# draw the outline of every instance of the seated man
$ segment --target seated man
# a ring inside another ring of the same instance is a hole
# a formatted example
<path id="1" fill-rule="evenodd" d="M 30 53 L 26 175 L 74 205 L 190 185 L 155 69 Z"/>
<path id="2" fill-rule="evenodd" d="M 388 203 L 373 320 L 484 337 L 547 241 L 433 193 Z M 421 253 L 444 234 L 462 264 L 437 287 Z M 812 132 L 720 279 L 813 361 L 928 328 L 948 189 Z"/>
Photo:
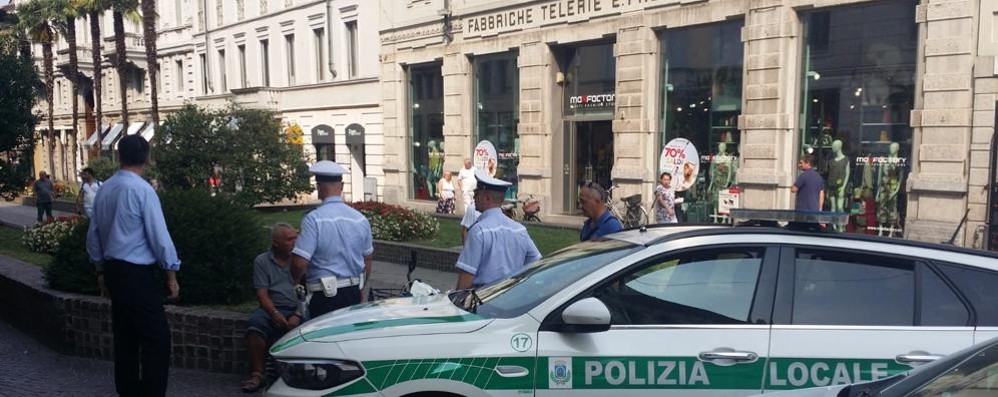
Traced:
<path id="1" fill-rule="evenodd" d="M 250 360 L 251 374 L 242 384 L 242 391 L 253 392 L 259 390 L 264 385 L 264 362 L 268 345 L 288 331 L 298 326 L 302 319 L 302 313 L 298 310 L 299 304 L 294 288 L 290 269 L 291 255 L 298 232 L 291 226 L 285 223 L 277 223 L 272 230 L 272 249 L 257 256 L 254 262 L 254 270 L 253 283 L 260 306 L 254 311 L 249 320 L 246 336 L 247 349 Z"/>

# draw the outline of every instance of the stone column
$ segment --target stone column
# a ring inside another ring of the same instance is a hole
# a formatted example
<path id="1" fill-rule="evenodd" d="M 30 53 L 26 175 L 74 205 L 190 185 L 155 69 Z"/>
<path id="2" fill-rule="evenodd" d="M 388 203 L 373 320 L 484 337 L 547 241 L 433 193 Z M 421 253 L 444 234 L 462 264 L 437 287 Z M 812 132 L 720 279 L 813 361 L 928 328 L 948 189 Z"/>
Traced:
<path id="1" fill-rule="evenodd" d="M 407 142 L 405 100 L 404 90 L 406 86 L 404 73 L 396 61 L 393 47 L 382 47 L 381 62 L 381 85 L 383 129 L 385 149 L 383 168 L 385 175 L 385 184 L 383 192 L 383 201 L 390 203 L 399 203 L 407 198 L 410 184 L 407 174 L 409 154 Z"/>
<path id="2" fill-rule="evenodd" d="M 737 180 L 743 190 L 741 207 L 768 209 L 794 207 L 789 190 L 796 175 L 795 159 L 797 151 L 794 125 L 799 87 L 798 35 L 799 18 L 791 6 L 795 2 L 790 0 L 754 0 L 749 2 L 745 26 L 742 31 L 745 55 L 744 107 L 738 122 L 741 132 L 740 163 Z"/>
<path id="3" fill-rule="evenodd" d="M 657 152 L 658 140 L 652 128 L 654 124 L 658 90 L 660 86 L 656 58 L 660 43 L 642 14 L 636 14 L 621 19 L 618 25 L 617 40 L 614 49 L 616 60 L 616 89 L 614 118 L 612 123 L 614 134 L 614 163 L 611 175 L 615 183 L 622 187 L 614 193 L 615 200 L 635 194 L 642 193 L 645 206 L 650 203 L 654 180 L 654 175 L 658 158 Z"/>
<path id="4" fill-rule="evenodd" d="M 998 2 L 984 1 L 980 3 L 978 20 L 980 25 L 979 31 L 978 52 L 974 68 L 974 110 L 970 149 L 969 189 L 967 193 L 969 213 L 964 245 L 976 248 L 983 248 L 985 240 L 989 238 L 985 224 L 988 216 L 987 203 L 990 188 L 989 183 L 991 165 L 991 146 L 995 131 L 995 111 L 998 98 L 998 46 L 998 20 L 994 16 L 998 15 Z"/>
<path id="5" fill-rule="evenodd" d="M 467 56 L 459 51 L 461 46 L 450 46 L 444 56 L 442 68 L 444 96 L 443 100 L 444 108 L 444 124 L 443 128 L 444 142 L 443 148 L 445 156 L 444 170 L 450 170 L 456 173 L 463 167 L 463 159 L 471 154 L 473 148 L 474 108 L 473 110 L 474 87 L 471 62 Z"/>
<path id="6" fill-rule="evenodd" d="M 562 116 L 559 106 L 560 102 L 559 88 L 554 82 L 552 77 L 557 69 L 553 56 L 539 34 L 529 34 L 519 47 L 517 65 L 519 72 L 519 112 L 520 120 L 518 125 L 519 149 L 519 162 L 517 170 L 520 185 L 519 190 L 520 194 L 534 195 L 542 199 L 542 210 L 546 213 L 555 212 L 553 205 L 556 196 L 560 198 L 559 188 L 554 186 L 552 180 L 552 165 L 557 163 L 554 159 L 556 150 L 561 150 L 553 147 L 553 135 L 556 128 L 560 128 Z"/>
<path id="7" fill-rule="evenodd" d="M 911 117 L 914 139 L 912 166 L 907 185 L 909 196 L 906 224 L 906 238 L 936 242 L 948 240 L 956 229 L 968 206 L 968 166 L 973 118 L 973 70 L 976 54 L 975 1 L 953 1 L 931 0 L 917 7 L 916 18 L 919 24 L 919 54 L 918 65 L 920 84 L 916 89 L 916 102 Z M 971 204 L 973 220 L 979 222 L 983 220 L 984 204 Z M 985 182 L 978 177 L 975 183 L 979 186 Z M 964 242 L 963 238 L 958 236 L 957 242 Z"/>

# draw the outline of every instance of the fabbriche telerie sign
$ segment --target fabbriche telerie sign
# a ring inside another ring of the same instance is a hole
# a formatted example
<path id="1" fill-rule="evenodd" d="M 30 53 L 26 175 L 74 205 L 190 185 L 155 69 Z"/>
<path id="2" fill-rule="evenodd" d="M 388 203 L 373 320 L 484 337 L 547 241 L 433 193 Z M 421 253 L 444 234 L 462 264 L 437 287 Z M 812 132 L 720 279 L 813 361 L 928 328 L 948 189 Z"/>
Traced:
<path id="1" fill-rule="evenodd" d="M 465 37 L 488 36 L 531 28 L 565 23 L 586 21 L 590 19 L 645 9 L 680 3 L 682 0 L 558 0 L 532 2 L 527 5 L 466 15 L 462 16 L 464 33 Z"/>

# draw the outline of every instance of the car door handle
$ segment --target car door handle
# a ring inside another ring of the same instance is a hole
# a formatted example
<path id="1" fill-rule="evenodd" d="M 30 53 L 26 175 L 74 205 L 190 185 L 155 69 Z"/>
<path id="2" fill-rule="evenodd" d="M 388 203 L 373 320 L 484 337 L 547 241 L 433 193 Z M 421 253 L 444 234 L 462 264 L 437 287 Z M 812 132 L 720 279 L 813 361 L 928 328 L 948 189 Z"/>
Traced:
<path id="1" fill-rule="evenodd" d="M 896 361 L 901 364 L 926 363 L 934 361 L 942 357 L 943 356 L 928 354 L 905 354 L 896 356 Z"/>
<path id="2" fill-rule="evenodd" d="M 527 368 L 519 366 L 511 366 L 501 365 L 496 367 L 495 371 L 502 377 L 508 378 L 517 377 L 521 377 L 525 376 L 529 374 L 529 370 Z"/>
<path id="3" fill-rule="evenodd" d="M 720 351 L 710 351 L 708 352 L 701 352 L 698 356 L 700 360 L 707 361 L 721 360 L 742 361 L 755 361 L 759 356 L 753 352 L 746 352 L 734 351 L 730 352 Z"/>

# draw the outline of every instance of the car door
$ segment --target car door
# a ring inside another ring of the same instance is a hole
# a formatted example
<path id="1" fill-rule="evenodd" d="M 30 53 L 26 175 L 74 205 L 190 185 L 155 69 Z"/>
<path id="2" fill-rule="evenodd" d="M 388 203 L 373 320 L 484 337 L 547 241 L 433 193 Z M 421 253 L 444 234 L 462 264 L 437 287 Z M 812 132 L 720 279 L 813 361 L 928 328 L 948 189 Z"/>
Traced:
<path id="1" fill-rule="evenodd" d="M 787 246 L 782 253 L 769 361 L 766 370 L 765 387 L 767 391 L 849 383 L 881 379 L 973 344 L 972 315 L 967 305 L 938 271 L 926 263 L 914 259 L 884 254 L 890 245 L 863 245 L 859 247 L 848 250 L 831 246 Z"/>
<path id="2" fill-rule="evenodd" d="M 635 264 L 595 285 L 550 314 L 542 324 L 538 337 L 537 396 L 644 396 L 749 395 L 760 393 L 769 341 L 769 326 L 779 253 L 777 246 L 728 244 L 693 248 L 661 254 Z M 611 325 L 608 331 L 589 333 L 558 332 L 561 311 L 571 303 L 594 296 L 606 305 L 611 315 Z"/>
<path id="3" fill-rule="evenodd" d="M 975 343 L 979 343 L 998 336 L 998 284 L 998 272 L 992 270 L 953 263 L 935 262 L 934 266 L 946 277 L 950 280 L 962 296 L 966 298 L 973 310 L 975 319 Z"/>

